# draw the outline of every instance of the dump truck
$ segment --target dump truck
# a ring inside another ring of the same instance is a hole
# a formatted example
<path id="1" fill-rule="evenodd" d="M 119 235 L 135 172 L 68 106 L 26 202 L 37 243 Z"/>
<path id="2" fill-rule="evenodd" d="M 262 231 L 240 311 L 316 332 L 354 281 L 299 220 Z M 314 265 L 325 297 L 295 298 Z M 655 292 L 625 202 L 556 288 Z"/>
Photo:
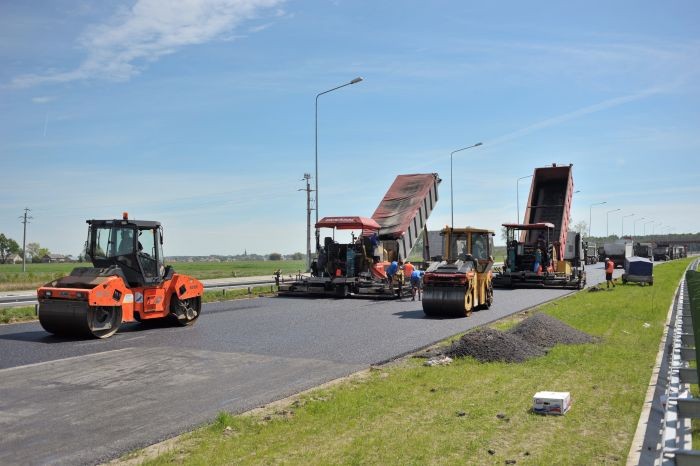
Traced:
<path id="1" fill-rule="evenodd" d="M 388 278 L 387 271 L 392 263 L 405 261 L 415 246 L 421 233 L 426 230 L 427 221 L 438 200 L 438 186 L 441 181 L 436 173 L 398 175 L 371 217 L 352 216 L 348 217 L 324 217 L 315 225 L 318 230 L 326 228 L 333 230 L 360 230 L 359 235 L 350 243 L 341 244 L 335 241 L 335 235 L 325 236 L 322 243 L 318 235 L 316 247 L 316 258 L 312 263 L 312 276 L 279 285 L 278 290 L 280 296 L 327 295 L 341 298 L 350 296 L 367 297 L 405 297 L 411 292 L 404 284 L 404 278 L 400 272 Z"/>
<path id="2" fill-rule="evenodd" d="M 617 267 L 624 268 L 625 259 L 633 256 L 633 242 L 628 239 L 619 239 L 612 242 L 605 243 L 604 246 L 605 256 L 614 262 L 616 269 Z"/>
<path id="3" fill-rule="evenodd" d="M 634 256 L 639 257 L 645 258 L 649 259 L 653 261 L 653 250 L 654 246 L 653 243 L 640 243 L 638 242 L 634 244 L 633 250 Z"/>
<path id="4" fill-rule="evenodd" d="M 423 276 L 423 292 L 422 305 L 424 313 L 428 316 L 451 317 L 468 317 L 474 309 L 488 309 L 493 301 L 492 269 L 493 263 L 493 231 L 474 228 L 462 228 L 456 229 L 447 227 L 442 230 L 444 255 L 430 265 Z"/>
<path id="5" fill-rule="evenodd" d="M 572 165 L 560 166 L 554 164 L 550 167 L 535 168 L 523 224 L 502 224 L 506 231 L 506 258 L 503 266 L 495 269 L 493 283 L 495 287 L 532 287 L 583 288 L 586 282 L 585 265 L 585 256 L 581 234 L 568 230 L 570 211 L 573 193 Z"/>
<path id="6" fill-rule="evenodd" d="M 587 265 L 596 264 L 598 261 L 598 248 L 596 244 L 597 243 L 593 243 L 585 241 L 584 243 L 585 259 L 585 264 Z"/>
<path id="7" fill-rule="evenodd" d="M 685 249 L 686 248 L 682 245 L 675 244 L 677 245 L 673 245 L 670 247 L 671 255 L 671 259 L 679 259 L 685 257 L 686 257 Z"/>
<path id="8" fill-rule="evenodd" d="M 653 249 L 653 255 L 654 261 L 667 261 L 671 259 L 671 249 L 668 243 L 660 243 L 659 241 Z"/>
<path id="9" fill-rule="evenodd" d="M 37 289 L 39 322 L 46 331 L 61 336 L 81 336 L 106 338 L 116 333 L 123 323 L 166 319 L 183 326 L 193 325 L 201 314 L 202 283 L 192 277 L 176 273 L 171 266 L 165 266 L 162 247 L 163 241 L 163 230 L 160 222 L 129 219 L 126 211 L 121 219 L 99 220 L 87 220 L 89 227 L 85 250 L 94 267 L 77 267 L 67 276 L 48 283 Z"/>

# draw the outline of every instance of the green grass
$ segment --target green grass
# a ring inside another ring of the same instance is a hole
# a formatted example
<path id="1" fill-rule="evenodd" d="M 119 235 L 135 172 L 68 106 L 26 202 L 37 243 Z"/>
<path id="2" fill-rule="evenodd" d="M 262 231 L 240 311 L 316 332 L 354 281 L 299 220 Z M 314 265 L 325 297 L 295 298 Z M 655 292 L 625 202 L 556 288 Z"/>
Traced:
<path id="1" fill-rule="evenodd" d="M 19 322 L 35 320 L 36 319 L 35 310 L 33 306 L 28 307 L 6 308 L 0 309 L 0 324 L 3 324 Z"/>
<path id="2" fill-rule="evenodd" d="M 246 261 L 224 262 L 176 262 L 170 263 L 177 272 L 190 275 L 200 279 L 257 276 L 271 276 L 279 267 L 283 274 L 292 274 L 306 269 L 305 260 L 288 260 L 286 261 Z M 0 264 L 0 291 L 21 290 L 35 288 L 56 279 L 69 274 L 74 267 L 90 267 L 91 263 L 49 263 L 45 264 L 27 264 L 27 271 L 23 273 L 21 264 Z"/>
<path id="3" fill-rule="evenodd" d="M 273 284 L 272 286 L 266 286 L 252 287 L 248 293 L 248 289 L 234 289 L 205 291 L 202 298 L 202 302 L 206 303 L 245 298 L 276 295 L 276 288 Z"/>
<path id="4" fill-rule="evenodd" d="M 667 309 L 687 263 L 684 259 L 655 270 L 655 286 L 620 285 L 612 291 L 585 292 L 539 307 L 543 311 L 601 339 L 598 344 L 558 346 L 543 357 L 520 364 L 495 363 L 481 364 L 469 359 L 458 360 L 449 366 L 428 368 L 415 358 L 369 373 L 363 378 L 352 378 L 336 387 L 316 390 L 298 397 L 295 402 L 263 414 L 234 416 L 224 412 L 211 424 L 186 435 L 175 450 L 149 460 L 147 464 L 357 464 L 501 464 L 514 459 L 519 464 L 608 464 L 624 462 L 634 434 L 664 326 Z M 546 417 L 529 413 L 533 394 L 541 390 L 571 391 L 574 406 L 567 415 Z"/>

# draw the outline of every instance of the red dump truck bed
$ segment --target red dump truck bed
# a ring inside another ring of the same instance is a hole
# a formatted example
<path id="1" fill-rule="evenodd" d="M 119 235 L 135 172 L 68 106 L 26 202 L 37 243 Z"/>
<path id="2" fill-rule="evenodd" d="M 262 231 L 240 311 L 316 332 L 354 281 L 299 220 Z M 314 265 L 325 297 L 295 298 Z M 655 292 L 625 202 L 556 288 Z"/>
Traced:
<path id="1" fill-rule="evenodd" d="M 574 190 L 572 171 L 572 165 L 560 166 L 554 164 L 549 167 L 535 168 L 523 224 L 550 223 L 554 225 L 554 241 L 559 243 L 558 257 L 564 257 L 568 229 L 571 204 Z M 521 241 L 531 243 L 535 241 L 536 237 L 530 238 L 526 235 L 537 235 L 535 231 L 523 231 Z"/>
<path id="2" fill-rule="evenodd" d="M 406 259 L 421 232 L 424 228 L 428 218 L 438 200 L 438 192 L 437 188 L 440 181 L 437 174 L 420 174 L 398 175 L 371 217 L 380 225 L 379 239 L 393 239 L 398 241 L 400 257 Z"/>

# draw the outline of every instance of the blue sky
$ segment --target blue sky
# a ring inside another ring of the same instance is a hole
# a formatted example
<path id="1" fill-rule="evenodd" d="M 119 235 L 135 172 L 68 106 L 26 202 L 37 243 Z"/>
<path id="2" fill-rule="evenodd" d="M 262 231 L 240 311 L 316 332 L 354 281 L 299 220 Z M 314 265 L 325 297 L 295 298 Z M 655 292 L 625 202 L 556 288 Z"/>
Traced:
<path id="1" fill-rule="evenodd" d="M 314 101 L 316 94 L 361 76 L 365 81 L 322 96 L 319 101 L 319 215 L 370 215 L 397 174 L 437 172 L 442 178 L 441 199 L 428 224 L 435 229 L 449 222 L 449 152 L 481 141 L 485 145 L 454 155 L 455 223 L 495 229 L 516 217 L 516 180 L 541 165 L 573 163 L 576 189 L 572 218 L 588 221 L 591 203 L 607 202 L 593 208 L 592 234 L 614 233 L 620 235 L 621 215 L 625 215 L 625 233 L 644 230 L 654 231 L 700 232 L 698 149 L 700 145 L 700 3 L 694 1 L 532 2 L 192 0 L 185 2 L 155 0 L 95 1 L 0 2 L 0 155 L 3 176 L 0 185 L 0 231 L 21 242 L 20 216 L 24 207 L 33 209 L 28 238 L 56 252 L 78 254 L 85 237 L 85 218 L 117 218 L 125 209 L 135 218 L 161 220 L 166 229 L 166 254 L 235 254 L 247 251 L 288 253 L 305 250 L 305 198 L 302 175 L 314 171 Z M 520 182 L 521 213 L 530 183 Z"/>

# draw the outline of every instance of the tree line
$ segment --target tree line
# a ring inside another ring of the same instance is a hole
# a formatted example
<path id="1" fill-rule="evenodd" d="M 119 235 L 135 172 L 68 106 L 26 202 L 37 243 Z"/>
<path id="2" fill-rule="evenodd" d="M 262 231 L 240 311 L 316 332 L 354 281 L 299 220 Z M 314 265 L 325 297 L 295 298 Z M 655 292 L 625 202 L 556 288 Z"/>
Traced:
<path id="1" fill-rule="evenodd" d="M 7 263 L 11 256 L 16 254 L 23 258 L 24 258 L 24 252 L 17 242 L 13 239 L 8 237 L 3 233 L 0 233 L 0 263 Z M 42 247 L 38 242 L 34 242 L 27 244 L 26 251 L 32 262 L 41 262 L 42 258 L 50 253 L 49 249 Z"/>

